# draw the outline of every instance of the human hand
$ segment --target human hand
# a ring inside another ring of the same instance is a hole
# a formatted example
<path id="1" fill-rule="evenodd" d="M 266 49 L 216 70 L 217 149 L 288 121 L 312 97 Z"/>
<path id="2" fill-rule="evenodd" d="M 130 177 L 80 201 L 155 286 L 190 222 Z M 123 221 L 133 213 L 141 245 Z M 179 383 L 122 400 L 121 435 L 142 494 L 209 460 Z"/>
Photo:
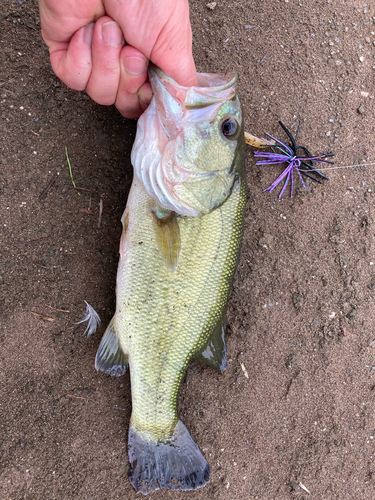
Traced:
<path id="1" fill-rule="evenodd" d="M 197 84 L 197 76 L 191 48 L 192 40 L 189 12 L 188 0 L 39 0 L 42 29 L 42 35 L 49 48 L 52 67 L 57 76 L 70 87 L 76 90 L 85 90 L 96 102 L 106 105 L 114 104 L 123 116 L 137 119 L 149 103 L 153 95 L 148 80 L 147 68 L 149 60 L 158 66 L 166 73 L 182 85 L 190 86 Z"/>

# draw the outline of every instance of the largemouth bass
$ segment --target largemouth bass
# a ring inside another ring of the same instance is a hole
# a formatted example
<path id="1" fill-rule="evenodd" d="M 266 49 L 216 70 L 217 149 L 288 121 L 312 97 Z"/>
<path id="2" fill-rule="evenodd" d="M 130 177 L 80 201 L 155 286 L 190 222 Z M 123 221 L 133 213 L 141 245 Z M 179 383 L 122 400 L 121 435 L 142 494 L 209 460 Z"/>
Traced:
<path id="1" fill-rule="evenodd" d="M 122 375 L 129 366 L 131 380 L 132 412 L 129 433 L 130 480 L 136 490 L 145 494 L 160 488 L 188 490 L 199 488 L 209 481 L 209 465 L 178 416 L 178 391 L 189 360 L 196 360 L 224 370 L 226 366 L 225 325 L 228 297 L 241 246 L 246 195 L 244 175 L 244 135 L 242 110 L 236 90 L 236 75 L 199 74 L 199 86 L 188 88 L 180 86 L 157 68 L 151 67 L 149 74 L 154 96 L 150 105 L 139 120 L 131 157 L 135 175 L 122 219 L 123 231 L 121 239 L 116 291 L 116 311 L 103 337 L 96 356 L 96 368 L 114 376 Z"/>

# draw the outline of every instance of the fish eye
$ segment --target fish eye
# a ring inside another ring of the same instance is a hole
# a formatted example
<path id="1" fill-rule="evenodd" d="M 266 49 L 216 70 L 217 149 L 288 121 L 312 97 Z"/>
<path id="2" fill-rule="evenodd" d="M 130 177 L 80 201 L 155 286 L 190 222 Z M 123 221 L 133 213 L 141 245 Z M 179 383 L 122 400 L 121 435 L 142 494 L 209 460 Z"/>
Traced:
<path id="1" fill-rule="evenodd" d="M 225 137 L 229 139 L 234 139 L 234 137 L 238 129 L 238 124 L 236 120 L 232 118 L 226 118 L 221 124 L 222 132 Z"/>

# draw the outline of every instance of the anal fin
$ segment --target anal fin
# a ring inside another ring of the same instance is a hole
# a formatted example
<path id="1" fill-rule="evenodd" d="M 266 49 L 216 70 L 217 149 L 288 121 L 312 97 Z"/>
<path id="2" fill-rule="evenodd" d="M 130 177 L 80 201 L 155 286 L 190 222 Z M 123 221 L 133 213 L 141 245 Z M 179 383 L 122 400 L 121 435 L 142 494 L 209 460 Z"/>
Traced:
<path id="1" fill-rule="evenodd" d="M 104 334 L 98 349 L 95 360 L 95 368 L 99 371 L 101 371 L 114 377 L 121 376 L 125 373 L 128 363 L 128 358 L 121 348 L 114 326 L 114 316 L 108 326 Z"/>
<path id="2" fill-rule="evenodd" d="M 216 368 L 223 372 L 227 367 L 226 345 L 225 338 L 225 323 L 220 320 L 212 333 L 207 345 L 204 350 L 195 355 L 193 359 L 198 362 L 203 363 Z"/>

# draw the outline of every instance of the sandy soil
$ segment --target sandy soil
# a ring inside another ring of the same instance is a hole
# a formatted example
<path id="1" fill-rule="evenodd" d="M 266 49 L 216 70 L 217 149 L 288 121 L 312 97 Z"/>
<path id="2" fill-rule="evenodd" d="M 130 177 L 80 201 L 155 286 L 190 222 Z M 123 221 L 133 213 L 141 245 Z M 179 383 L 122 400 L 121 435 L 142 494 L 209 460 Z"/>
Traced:
<path id="1" fill-rule="evenodd" d="M 307 191 L 298 186 L 293 199 L 262 192 L 277 176 L 281 168 L 256 166 L 250 146 L 247 152 L 248 202 L 243 250 L 229 305 L 228 334 L 229 367 L 224 375 L 195 363 L 189 368 L 180 395 L 180 416 L 209 461 L 212 472 L 212 482 L 201 491 L 180 493 L 156 492 L 151 498 L 180 500 L 361 499 L 374 499 L 375 318 L 374 167 L 361 164 L 374 161 L 375 6 L 352 0 L 266 0 L 218 1 L 212 10 L 201 1 L 191 0 L 195 58 L 200 71 L 213 72 L 238 71 L 247 131 L 259 136 L 268 133 L 284 138 L 278 119 L 294 131 L 301 118 L 300 142 L 317 154 L 335 151 L 337 166 L 361 165 L 329 172 L 330 180 L 320 185 L 307 180 Z M 114 108 L 105 108 L 60 83 L 50 69 L 47 50 L 41 39 L 36 1 L 2 1 L 0 8 L 0 107 L 1 111 L 0 272 L 0 499 L 112 500 L 138 498 L 128 482 L 127 433 L 131 407 L 129 376 L 114 381 L 94 370 L 94 357 L 104 328 L 114 312 L 120 220 L 133 176 L 129 157 L 137 123 L 121 118 Z M 82 325 L 73 325 L 84 314 L 84 299 L 94 306 L 102 318 L 102 328 L 93 338 L 85 339 Z M 88 191 L 73 191 L 63 148 L 67 146 L 76 183 Z M 102 223 L 98 229 L 99 200 L 103 201 Z"/>

